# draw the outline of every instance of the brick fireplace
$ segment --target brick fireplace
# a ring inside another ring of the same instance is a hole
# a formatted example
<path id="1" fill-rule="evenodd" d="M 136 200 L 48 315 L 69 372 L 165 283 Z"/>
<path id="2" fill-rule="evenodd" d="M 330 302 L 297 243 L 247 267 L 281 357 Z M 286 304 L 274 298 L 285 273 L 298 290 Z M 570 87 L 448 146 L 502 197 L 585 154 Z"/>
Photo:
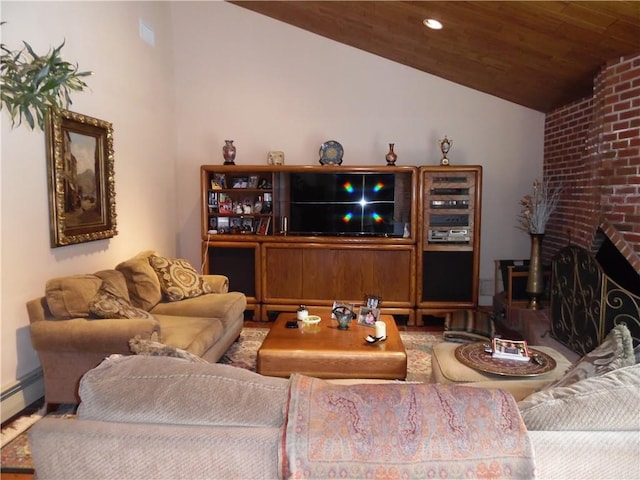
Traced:
<path id="1" fill-rule="evenodd" d="M 611 61 L 595 75 L 593 95 L 557 109 L 547 114 L 545 123 L 544 176 L 553 185 L 563 185 L 563 191 L 560 203 L 548 224 L 543 249 L 543 257 L 546 263 L 563 247 L 569 244 L 580 246 L 596 254 L 605 236 L 613 243 L 635 272 L 640 276 L 640 53 Z"/>
<path id="2" fill-rule="evenodd" d="M 545 124 L 544 177 L 553 187 L 562 186 L 561 199 L 547 226 L 543 249 L 543 261 L 549 264 L 554 257 L 550 311 L 552 336 L 578 353 L 585 353 L 600 343 L 615 324 L 624 323 L 631 330 L 635 345 L 640 345 L 640 53 L 611 61 L 595 75 L 593 95 L 564 106 L 547 114 Z"/>

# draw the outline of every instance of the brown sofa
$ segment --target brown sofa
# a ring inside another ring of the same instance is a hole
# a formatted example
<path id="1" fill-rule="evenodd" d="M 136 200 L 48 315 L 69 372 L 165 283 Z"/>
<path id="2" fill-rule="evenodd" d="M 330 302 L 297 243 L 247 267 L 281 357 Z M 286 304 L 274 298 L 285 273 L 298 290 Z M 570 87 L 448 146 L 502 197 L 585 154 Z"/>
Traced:
<path id="1" fill-rule="evenodd" d="M 27 302 L 32 343 L 39 356 L 44 376 L 46 404 L 79 403 L 78 386 L 81 377 L 111 354 L 131 354 L 130 340 L 137 336 L 144 340 L 154 340 L 200 357 L 210 362 L 217 362 L 242 331 L 246 299 L 243 293 L 229 291 L 228 278 L 220 275 L 198 275 L 186 262 L 175 264 L 173 259 L 165 259 L 152 251 L 145 251 L 109 270 L 103 270 L 94 274 L 76 275 L 48 280 L 44 296 Z M 152 267 L 151 260 L 160 261 L 163 269 Z M 187 282 L 187 288 L 176 288 L 180 281 Z"/>

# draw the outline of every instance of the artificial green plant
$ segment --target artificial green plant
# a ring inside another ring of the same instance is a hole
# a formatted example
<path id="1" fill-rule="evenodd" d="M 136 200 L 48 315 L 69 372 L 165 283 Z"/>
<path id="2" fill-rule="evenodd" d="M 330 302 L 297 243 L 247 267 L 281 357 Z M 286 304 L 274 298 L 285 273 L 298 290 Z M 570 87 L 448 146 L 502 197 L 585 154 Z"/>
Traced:
<path id="1" fill-rule="evenodd" d="M 63 60 L 60 54 L 65 42 L 55 48 L 51 49 L 44 55 L 38 55 L 27 42 L 22 41 L 25 47 L 17 51 L 10 50 L 4 44 L 0 44 L 1 54 L 0 76 L 1 80 L 0 93 L 1 100 L 0 109 L 6 108 L 12 120 L 12 128 L 21 125 L 23 117 L 32 130 L 37 125 L 44 131 L 46 113 L 50 106 L 55 111 L 68 108 L 72 103 L 70 96 L 71 91 L 81 91 L 88 86 L 82 79 L 93 73 L 88 71 L 79 72 L 77 64 L 72 64 Z"/>

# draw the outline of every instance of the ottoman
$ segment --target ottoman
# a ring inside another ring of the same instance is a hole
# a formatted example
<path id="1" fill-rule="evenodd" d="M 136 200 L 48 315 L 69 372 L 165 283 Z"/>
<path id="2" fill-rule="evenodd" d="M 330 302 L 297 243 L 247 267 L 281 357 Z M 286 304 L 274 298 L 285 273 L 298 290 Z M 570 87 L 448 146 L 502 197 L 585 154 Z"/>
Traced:
<path id="1" fill-rule="evenodd" d="M 552 357 L 556 363 L 556 368 L 547 373 L 531 377 L 519 377 L 505 376 L 482 372 L 465 365 L 455 358 L 455 350 L 461 343 L 441 342 L 434 347 L 432 358 L 432 383 L 446 383 L 469 384 L 470 386 L 487 387 L 487 381 L 494 388 L 501 388 L 510 392 L 518 401 L 549 383 L 562 377 L 571 365 L 570 360 L 552 348 L 544 346 L 533 346 L 531 347 Z"/>

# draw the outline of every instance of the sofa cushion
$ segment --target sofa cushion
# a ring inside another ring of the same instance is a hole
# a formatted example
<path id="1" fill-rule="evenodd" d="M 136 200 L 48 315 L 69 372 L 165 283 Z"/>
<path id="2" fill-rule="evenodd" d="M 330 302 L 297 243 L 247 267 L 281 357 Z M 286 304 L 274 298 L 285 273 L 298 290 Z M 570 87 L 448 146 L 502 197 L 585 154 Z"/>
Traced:
<path id="1" fill-rule="evenodd" d="M 184 350 L 198 356 L 202 356 L 215 344 L 221 339 L 225 331 L 223 324 L 220 319 L 205 317 L 185 317 L 170 315 L 162 315 L 154 314 L 154 316 L 160 324 L 162 335 L 162 343 Z"/>
<path id="2" fill-rule="evenodd" d="M 93 273 L 98 277 L 105 283 L 109 283 L 117 292 L 121 297 L 125 298 L 127 302 L 131 302 L 127 286 L 126 280 L 123 274 L 117 270 L 113 269 L 103 270 Z"/>
<path id="3" fill-rule="evenodd" d="M 283 411 L 288 391 L 288 379 L 267 377 L 242 369 L 223 364 L 193 363 L 177 358 L 133 355 L 110 357 L 84 375 L 80 383 L 79 392 L 81 402 L 77 412 L 80 419 L 133 423 L 196 425 L 257 426 L 282 426 L 284 419 Z"/>
<path id="4" fill-rule="evenodd" d="M 604 374 L 615 369 L 635 364 L 635 358 L 633 350 L 633 340 L 631 334 L 626 325 L 620 324 L 612 328 L 605 339 L 600 345 L 577 361 L 565 374 L 565 375 L 548 386 L 550 388 L 564 386 L 568 386 L 580 380 L 591 377 Z"/>
<path id="5" fill-rule="evenodd" d="M 186 259 L 175 259 L 153 255 L 149 256 L 149 262 L 156 273 L 160 282 L 160 286 L 166 300 L 173 302 L 195 297 L 211 292 L 211 288 L 190 264 Z"/>
<path id="6" fill-rule="evenodd" d="M 223 294 L 208 294 L 193 298 L 186 299 L 179 302 L 162 302 L 156 305 L 151 311 L 152 315 L 164 315 L 186 317 L 192 316 L 197 317 L 219 318 L 227 329 L 236 324 L 238 320 L 242 321 L 243 317 L 243 313 L 247 304 L 245 295 L 239 292 L 230 292 Z"/>
<path id="7" fill-rule="evenodd" d="M 530 430 L 573 430 L 594 431 L 629 430 L 640 431 L 640 416 L 637 409 L 640 404 L 640 363 L 631 366 L 619 368 L 599 376 L 584 379 L 566 386 L 547 388 L 531 395 L 521 401 L 518 405 L 525 423 Z"/>
<path id="8" fill-rule="evenodd" d="M 209 363 L 200 357 L 192 354 L 182 349 L 177 348 L 155 341 L 141 338 L 139 334 L 128 341 L 131 352 L 138 355 L 160 356 L 180 358 L 195 363 Z"/>
<path id="9" fill-rule="evenodd" d="M 109 318 L 114 319 L 121 318 L 125 319 L 138 318 L 155 318 L 151 314 L 144 310 L 133 306 L 126 297 L 125 297 L 117 290 L 115 286 L 108 281 L 104 281 L 101 286 L 96 295 L 89 303 L 89 311 L 100 318 Z"/>
<path id="10" fill-rule="evenodd" d="M 448 341 L 459 342 L 468 342 L 491 341 L 494 335 L 494 319 L 489 313 L 483 312 L 476 312 L 472 310 L 460 310 L 454 312 L 446 317 L 444 333 L 444 339 Z"/>
<path id="11" fill-rule="evenodd" d="M 162 300 L 162 293 L 157 275 L 151 266 L 148 260 L 149 256 L 156 254 L 156 251 L 144 251 L 129 259 L 117 265 L 116 269 L 124 275 L 132 304 L 137 307 L 149 311 Z"/>
<path id="12" fill-rule="evenodd" d="M 84 275 L 75 275 L 55 278 L 47 281 L 45 288 L 45 296 L 49 309 L 56 319 L 66 320 L 74 318 L 86 318 L 90 315 L 89 303 L 96 295 L 102 283 L 101 279 L 95 275 L 86 274 Z"/>

